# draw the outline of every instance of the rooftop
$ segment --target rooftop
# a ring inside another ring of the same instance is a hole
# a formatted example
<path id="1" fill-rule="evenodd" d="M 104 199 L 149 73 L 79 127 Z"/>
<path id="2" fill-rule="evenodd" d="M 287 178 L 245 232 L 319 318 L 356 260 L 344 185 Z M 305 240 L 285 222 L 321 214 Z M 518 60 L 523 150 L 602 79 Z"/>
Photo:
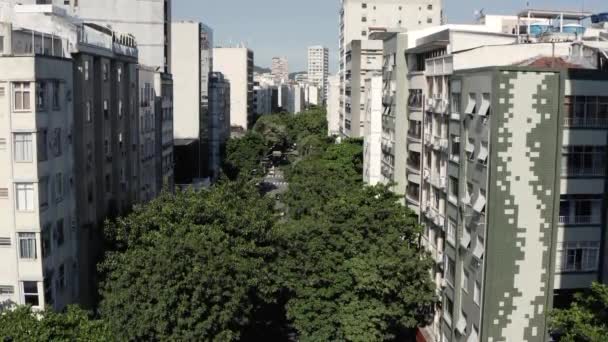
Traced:
<path id="1" fill-rule="evenodd" d="M 579 11 L 565 11 L 553 10 L 531 9 L 527 9 L 518 13 L 518 17 L 530 17 L 542 19 L 559 19 L 561 18 L 565 20 L 577 20 L 579 21 L 589 17 L 594 13 Z"/>

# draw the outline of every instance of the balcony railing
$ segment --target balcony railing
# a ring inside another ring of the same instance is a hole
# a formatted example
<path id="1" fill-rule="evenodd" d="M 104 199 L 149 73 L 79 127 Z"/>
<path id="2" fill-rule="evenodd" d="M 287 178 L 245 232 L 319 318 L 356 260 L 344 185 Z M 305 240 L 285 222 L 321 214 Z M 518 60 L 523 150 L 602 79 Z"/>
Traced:
<path id="1" fill-rule="evenodd" d="M 601 223 L 601 219 L 599 215 L 594 215 L 590 216 L 560 216 L 559 219 L 559 223 L 564 225 L 577 224 L 577 225 L 584 224 L 599 224 Z"/>
<path id="2" fill-rule="evenodd" d="M 606 169 L 603 167 L 563 167 L 562 170 L 562 176 L 585 177 L 585 176 L 589 177 L 593 177 L 604 176 L 606 173 Z"/>
<path id="3" fill-rule="evenodd" d="M 608 118 L 600 117 L 593 118 L 577 117 L 565 117 L 564 120 L 564 127 L 585 128 L 608 128 Z"/>

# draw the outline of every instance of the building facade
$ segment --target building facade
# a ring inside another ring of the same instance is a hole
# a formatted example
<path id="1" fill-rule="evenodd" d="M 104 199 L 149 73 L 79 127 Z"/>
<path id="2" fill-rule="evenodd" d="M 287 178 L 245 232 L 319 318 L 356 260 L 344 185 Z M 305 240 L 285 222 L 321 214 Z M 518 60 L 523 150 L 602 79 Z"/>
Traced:
<path id="1" fill-rule="evenodd" d="M 230 111 L 231 131 L 235 134 L 239 134 L 251 128 L 255 119 L 255 114 L 253 106 L 254 84 L 253 79 L 254 57 L 254 52 L 244 47 L 226 48 L 219 48 L 217 47 L 213 49 L 214 71 L 221 72 L 230 83 Z"/>
<path id="2" fill-rule="evenodd" d="M 340 135 L 340 99 L 341 95 L 340 90 L 340 79 L 339 75 L 333 75 L 328 77 L 328 87 L 327 110 L 328 132 L 328 136 L 336 136 Z"/>
<path id="3" fill-rule="evenodd" d="M 321 89 L 323 104 L 327 99 L 327 95 L 329 71 L 329 52 L 328 48 L 321 46 L 312 46 L 308 48 L 308 83 Z"/>
<path id="4" fill-rule="evenodd" d="M 210 130 L 211 134 L 210 138 L 209 171 L 211 179 L 216 180 L 219 176 L 222 159 L 225 153 L 225 148 L 230 135 L 230 84 L 220 72 L 212 72 L 210 78 L 210 92 L 209 90 L 210 100 L 209 104 Z"/>
<path id="5" fill-rule="evenodd" d="M 373 186 L 381 183 L 382 178 L 381 169 L 382 169 L 381 162 L 382 155 L 381 151 L 385 148 L 382 138 L 382 114 L 383 110 L 382 99 L 382 86 L 383 82 L 381 74 L 379 73 L 366 79 L 365 110 L 364 138 L 363 151 L 364 156 L 363 171 L 363 179 L 365 183 Z"/>
<path id="6" fill-rule="evenodd" d="M 273 57 L 271 65 L 271 74 L 274 81 L 276 85 L 281 85 L 279 84 L 285 83 L 289 81 L 289 72 L 288 59 L 285 57 Z"/>

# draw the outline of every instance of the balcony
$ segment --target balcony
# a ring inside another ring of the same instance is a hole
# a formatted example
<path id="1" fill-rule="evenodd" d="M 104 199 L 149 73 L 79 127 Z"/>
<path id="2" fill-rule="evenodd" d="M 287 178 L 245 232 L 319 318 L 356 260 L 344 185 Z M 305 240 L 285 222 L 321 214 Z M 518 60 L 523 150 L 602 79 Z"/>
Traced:
<path id="1" fill-rule="evenodd" d="M 435 110 L 436 100 L 433 98 L 430 97 L 426 99 L 426 111 L 432 112 Z"/>
<path id="2" fill-rule="evenodd" d="M 429 133 L 425 133 L 424 136 L 424 141 L 425 145 L 430 146 L 432 146 L 433 142 L 433 136 Z"/>
<path id="3" fill-rule="evenodd" d="M 415 191 L 407 191 L 406 194 L 406 199 L 412 204 L 416 206 L 419 206 L 420 204 L 419 196 L 419 192 Z"/>
<path id="4" fill-rule="evenodd" d="M 439 56 L 441 57 L 432 58 L 425 60 L 425 73 L 427 76 L 444 75 L 453 74 L 453 56 Z"/>
<path id="5" fill-rule="evenodd" d="M 590 216 L 559 216 L 559 223 L 562 225 L 586 225 L 584 224 L 590 225 L 601 224 L 601 217 L 598 215 L 594 215 Z"/>
<path id="6" fill-rule="evenodd" d="M 564 120 L 564 127 L 573 128 L 608 128 L 608 117 L 588 117 L 590 118 L 582 117 L 565 117 Z"/>
<path id="7" fill-rule="evenodd" d="M 442 190 L 446 189 L 447 183 L 446 177 L 442 176 L 435 175 L 431 177 L 431 184 L 435 187 Z"/>
<path id="8" fill-rule="evenodd" d="M 414 130 L 408 130 L 407 135 L 408 139 L 409 139 L 412 141 L 420 143 L 422 139 L 421 140 L 422 136 L 419 130 L 418 131 Z"/>

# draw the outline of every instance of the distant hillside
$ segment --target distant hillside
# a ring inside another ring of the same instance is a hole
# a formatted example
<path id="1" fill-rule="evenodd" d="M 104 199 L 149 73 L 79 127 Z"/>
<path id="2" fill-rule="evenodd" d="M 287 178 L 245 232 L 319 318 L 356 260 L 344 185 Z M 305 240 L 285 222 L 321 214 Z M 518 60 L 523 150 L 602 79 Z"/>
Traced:
<path id="1" fill-rule="evenodd" d="M 257 66 L 254 66 L 254 72 L 257 73 L 270 73 L 271 71 L 271 69 L 270 68 L 266 68 Z"/>

